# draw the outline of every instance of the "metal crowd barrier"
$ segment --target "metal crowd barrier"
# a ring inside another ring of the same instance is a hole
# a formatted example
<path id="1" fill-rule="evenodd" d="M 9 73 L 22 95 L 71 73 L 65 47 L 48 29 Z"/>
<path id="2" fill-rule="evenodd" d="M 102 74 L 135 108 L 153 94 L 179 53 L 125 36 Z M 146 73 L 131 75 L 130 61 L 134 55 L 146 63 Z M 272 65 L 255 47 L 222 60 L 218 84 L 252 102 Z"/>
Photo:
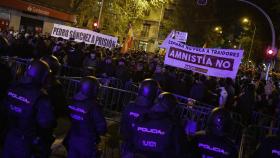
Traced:
<path id="1" fill-rule="evenodd" d="M 119 114 L 122 110 L 123 106 L 127 105 L 130 101 L 134 100 L 136 96 L 136 93 L 134 92 L 116 88 L 107 86 L 106 81 L 105 84 L 101 81 L 104 79 L 98 79 L 100 80 L 102 85 L 99 91 L 98 97 L 100 103 L 103 107 L 105 111 L 111 114 Z M 78 92 L 79 83 L 81 78 L 79 77 L 58 77 L 64 88 L 65 95 L 68 99 L 72 98 L 74 94 Z"/>
<path id="2" fill-rule="evenodd" d="M 270 116 L 257 112 L 253 112 L 251 119 L 251 125 L 247 129 L 242 123 L 242 118 L 240 114 L 236 113 L 230 113 L 234 121 L 230 136 L 235 143 L 240 144 L 240 157 L 247 157 L 252 153 L 256 146 L 259 141 L 269 134 L 275 134 L 278 130 L 279 123 L 280 121 Z M 128 102 L 134 100 L 137 94 L 138 87 L 136 84 L 130 83 L 127 85 L 123 85 L 120 80 L 113 78 L 101 78 L 100 81 L 102 86 L 99 92 L 99 99 L 100 104 L 104 107 L 105 115 L 106 117 L 116 121 L 120 120 L 120 114 L 124 106 L 128 104 Z M 176 95 L 180 103 L 177 108 L 177 113 L 182 122 L 185 121 L 191 124 L 192 132 L 205 129 L 206 121 L 211 111 L 214 107 L 210 105 L 207 105 L 186 97 Z M 64 90 L 65 94 L 68 99 L 72 97 L 78 90 L 78 88 L 81 77 L 71 77 L 59 76 L 58 78 L 63 85 Z M 0 61 L 9 65 L 13 67 L 15 73 L 21 70 L 26 68 L 30 60 L 21 60 L 18 58 L 1 57 Z M 112 155 L 118 151 L 110 151 Z"/>
<path id="3" fill-rule="evenodd" d="M 0 62 L 9 66 L 11 69 L 14 79 L 18 79 L 19 77 L 23 75 L 27 67 L 32 60 L 33 59 L 26 59 L 15 57 L 1 56 L 0 58 Z"/>
<path id="4" fill-rule="evenodd" d="M 271 124 L 275 119 L 274 117 L 258 112 L 255 112 L 255 110 L 252 114 L 252 120 L 249 120 L 253 123 L 250 123 L 258 126 L 270 126 Z"/>
<path id="5" fill-rule="evenodd" d="M 83 69 L 74 67 L 68 66 L 63 65 L 63 67 L 62 65 L 59 73 L 60 76 L 74 76 L 81 77 L 85 75 L 85 71 Z"/>
<path id="6" fill-rule="evenodd" d="M 127 90 L 135 92 L 138 92 L 139 86 L 137 83 L 134 83 L 130 81 L 126 81 L 128 82 L 124 83 L 124 89 Z"/>
<path id="7" fill-rule="evenodd" d="M 252 157 L 253 154 L 256 149 L 258 144 L 268 135 L 276 135 L 276 133 L 280 131 L 278 130 L 280 129 L 268 126 L 260 126 L 252 125 L 244 129 L 240 145 L 239 154 L 239 158 L 243 158 Z"/>

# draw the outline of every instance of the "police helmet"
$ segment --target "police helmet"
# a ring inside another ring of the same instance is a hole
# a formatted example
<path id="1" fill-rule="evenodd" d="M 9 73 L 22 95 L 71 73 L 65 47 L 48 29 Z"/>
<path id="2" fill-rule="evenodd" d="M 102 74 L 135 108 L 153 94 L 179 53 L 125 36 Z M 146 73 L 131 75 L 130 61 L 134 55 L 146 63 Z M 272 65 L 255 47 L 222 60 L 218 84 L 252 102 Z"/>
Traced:
<path id="1" fill-rule="evenodd" d="M 207 132 L 208 132 L 215 135 L 222 136 L 229 132 L 230 128 L 231 120 L 230 113 L 224 108 L 223 108 L 218 107 L 213 109 L 207 121 L 206 133 Z"/>
<path id="2" fill-rule="evenodd" d="M 175 110 L 176 106 L 178 103 L 177 99 L 172 93 L 166 92 L 164 92 L 162 93 L 158 96 L 156 105 L 154 105 L 153 109 L 152 107 L 152 111 L 157 112 L 167 112 L 171 114 L 173 114 L 174 110 Z"/>
<path id="3" fill-rule="evenodd" d="M 40 59 L 44 61 L 49 65 L 51 70 L 54 75 L 56 75 L 59 71 L 61 65 L 58 59 L 56 59 L 58 58 L 52 55 L 48 55 L 50 56 L 45 56 Z"/>
<path id="4" fill-rule="evenodd" d="M 28 67 L 25 74 L 27 78 L 31 79 L 32 82 L 38 84 L 44 84 L 45 81 L 48 75 L 50 74 L 51 70 L 49 66 L 45 61 L 39 60 L 35 60 L 33 61 L 32 61 L 30 65 Z"/>
<path id="5" fill-rule="evenodd" d="M 138 96 L 141 96 L 149 99 L 150 100 L 154 100 L 155 98 L 158 94 L 160 87 L 157 81 L 153 79 L 145 79 L 145 80 L 141 82 L 140 87 L 138 91 Z"/>
<path id="6" fill-rule="evenodd" d="M 85 77 L 81 80 L 80 87 L 79 91 L 84 95 L 88 97 L 97 97 L 99 88 L 100 88 L 100 84 L 97 78 L 93 76 L 87 76 Z"/>

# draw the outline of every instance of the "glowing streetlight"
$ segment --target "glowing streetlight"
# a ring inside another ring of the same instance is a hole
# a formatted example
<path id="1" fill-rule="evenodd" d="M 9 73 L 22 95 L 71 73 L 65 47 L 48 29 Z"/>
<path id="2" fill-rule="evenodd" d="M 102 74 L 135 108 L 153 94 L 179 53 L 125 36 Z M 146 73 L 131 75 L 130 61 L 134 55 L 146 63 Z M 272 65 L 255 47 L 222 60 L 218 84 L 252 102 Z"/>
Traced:
<path id="1" fill-rule="evenodd" d="M 220 26 L 216 26 L 214 29 L 215 32 L 220 32 L 222 28 Z"/>
<path id="2" fill-rule="evenodd" d="M 242 23 L 247 24 L 248 24 L 250 20 L 247 18 L 243 18 L 242 21 Z"/>
<path id="3" fill-rule="evenodd" d="M 217 34 L 222 34 L 223 33 L 222 28 L 221 26 L 217 26 L 215 27 L 214 28 L 214 32 L 219 33 Z"/>

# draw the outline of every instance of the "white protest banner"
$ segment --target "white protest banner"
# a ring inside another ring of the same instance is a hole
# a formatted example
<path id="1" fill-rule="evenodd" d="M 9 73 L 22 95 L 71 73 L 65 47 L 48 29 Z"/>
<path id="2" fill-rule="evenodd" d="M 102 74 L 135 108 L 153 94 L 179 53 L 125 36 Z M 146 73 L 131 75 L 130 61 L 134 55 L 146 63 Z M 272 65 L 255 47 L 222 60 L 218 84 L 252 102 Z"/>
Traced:
<path id="1" fill-rule="evenodd" d="M 187 32 L 183 32 L 172 30 L 171 32 L 162 43 L 159 47 L 162 48 L 167 48 L 168 46 L 168 41 L 169 39 L 173 39 L 178 42 L 181 42 L 186 43 L 188 35 L 188 33 Z"/>
<path id="2" fill-rule="evenodd" d="M 176 31 L 172 30 L 171 32 L 162 43 L 159 47 L 162 48 L 167 48 L 169 46 L 168 41 L 169 39 L 173 39 L 174 37 L 174 32 Z"/>
<path id="3" fill-rule="evenodd" d="M 84 42 L 88 44 L 94 44 L 101 47 L 109 48 L 113 48 L 116 46 L 118 38 L 112 36 L 106 35 L 92 31 L 90 30 L 77 28 L 63 25 L 56 24 L 55 23 L 52 31 L 51 36 L 56 37 L 60 37 L 67 40 L 71 38 L 72 38 L 77 42 Z"/>
<path id="4" fill-rule="evenodd" d="M 243 54 L 243 50 L 222 49 L 208 48 L 202 48 L 189 46 L 176 41 L 172 39 L 168 39 L 167 44 L 167 49 L 165 57 L 165 65 L 169 65 L 175 67 L 189 70 L 209 76 L 213 76 L 221 78 L 225 78 L 229 77 L 234 79 L 236 77 Z"/>
<path id="5" fill-rule="evenodd" d="M 175 38 L 174 36 L 175 40 L 176 41 L 186 43 L 188 35 L 188 33 L 186 32 L 175 31 Z"/>

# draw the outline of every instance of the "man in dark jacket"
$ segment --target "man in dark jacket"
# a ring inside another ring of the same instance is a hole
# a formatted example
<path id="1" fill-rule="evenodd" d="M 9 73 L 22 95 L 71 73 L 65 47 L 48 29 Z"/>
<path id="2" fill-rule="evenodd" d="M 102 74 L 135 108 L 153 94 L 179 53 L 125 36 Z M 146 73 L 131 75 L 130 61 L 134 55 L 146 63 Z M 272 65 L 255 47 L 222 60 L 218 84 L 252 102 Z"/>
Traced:
<path id="1" fill-rule="evenodd" d="M 5 118 L 4 117 L 3 100 L 5 97 L 7 93 L 7 91 L 10 85 L 12 80 L 12 76 L 10 68 L 5 65 L 0 63 L 0 68 L 1 66 L 0 73 L 1 75 L 2 73 L 2 77 L 0 79 L 0 146 L 2 146 L 2 144 L 4 133 L 4 129 L 6 122 Z"/>

